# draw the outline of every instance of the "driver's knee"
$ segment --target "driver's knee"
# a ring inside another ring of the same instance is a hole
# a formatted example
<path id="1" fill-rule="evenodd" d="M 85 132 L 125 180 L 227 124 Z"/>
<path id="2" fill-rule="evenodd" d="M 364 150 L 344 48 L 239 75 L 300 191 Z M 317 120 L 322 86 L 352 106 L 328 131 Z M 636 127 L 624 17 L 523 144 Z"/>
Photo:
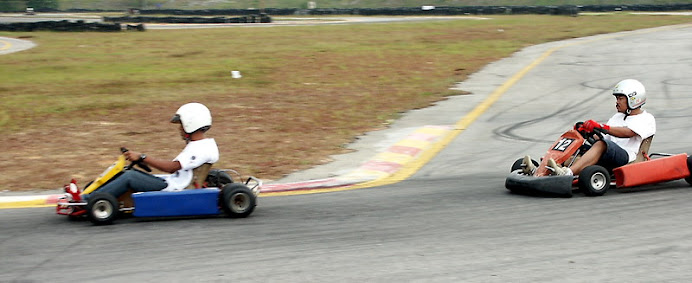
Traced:
<path id="1" fill-rule="evenodd" d="M 600 140 L 598 141 L 592 145 L 592 146 L 590 150 L 592 150 L 600 153 L 598 154 L 601 155 L 606 151 L 607 147 L 607 143 L 603 140 Z"/>

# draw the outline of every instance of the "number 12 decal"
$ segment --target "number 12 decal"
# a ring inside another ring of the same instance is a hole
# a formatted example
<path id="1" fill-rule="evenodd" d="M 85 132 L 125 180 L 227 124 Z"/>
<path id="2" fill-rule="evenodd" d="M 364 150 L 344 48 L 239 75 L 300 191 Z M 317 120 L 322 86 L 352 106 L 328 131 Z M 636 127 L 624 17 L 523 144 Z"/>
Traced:
<path id="1" fill-rule="evenodd" d="M 564 152 L 575 140 L 576 139 L 563 138 L 562 139 L 558 141 L 554 147 L 551 149 Z"/>

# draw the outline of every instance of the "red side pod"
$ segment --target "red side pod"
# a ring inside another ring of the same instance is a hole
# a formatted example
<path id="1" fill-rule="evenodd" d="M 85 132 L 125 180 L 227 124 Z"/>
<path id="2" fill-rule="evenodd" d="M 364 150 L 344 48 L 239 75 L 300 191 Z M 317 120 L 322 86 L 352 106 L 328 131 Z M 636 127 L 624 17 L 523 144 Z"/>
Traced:
<path id="1" fill-rule="evenodd" d="M 617 187 L 631 187 L 669 181 L 685 178 L 690 176 L 690 172 L 687 163 L 687 154 L 679 154 L 677 155 L 654 159 L 647 161 L 629 164 L 615 169 L 613 171 L 615 175 Z"/>

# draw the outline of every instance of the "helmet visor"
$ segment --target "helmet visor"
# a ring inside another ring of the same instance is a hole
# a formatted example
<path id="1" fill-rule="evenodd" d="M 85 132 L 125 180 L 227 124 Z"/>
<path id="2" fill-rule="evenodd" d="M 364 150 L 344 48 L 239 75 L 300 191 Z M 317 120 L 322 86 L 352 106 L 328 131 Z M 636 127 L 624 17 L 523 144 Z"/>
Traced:
<path id="1" fill-rule="evenodd" d="M 175 114 L 171 119 L 171 123 L 181 123 L 180 115 L 179 114 Z"/>

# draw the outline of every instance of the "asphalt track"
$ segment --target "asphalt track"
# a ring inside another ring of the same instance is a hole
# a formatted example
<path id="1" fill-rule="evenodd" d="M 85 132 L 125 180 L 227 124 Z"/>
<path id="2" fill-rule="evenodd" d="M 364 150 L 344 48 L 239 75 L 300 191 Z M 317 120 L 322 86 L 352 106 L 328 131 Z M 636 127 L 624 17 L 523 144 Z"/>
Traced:
<path id="1" fill-rule="evenodd" d="M 597 198 L 578 196 L 570 199 L 515 195 L 504 190 L 504 179 L 512 162 L 526 153 L 539 157 L 557 136 L 576 121 L 591 119 L 606 121 L 614 112 L 614 100 L 608 90 L 622 78 L 637 78 L 647 86 L 649 101 L 645 107 L 657 117 L 658 131 L 651 151 L 675 153 L 690 152 L 692 65 L 692 24 L 576 39 L 530 47 L 504 60 L 494 63 L 457 86 L 473 94 L 454 97 L 435 106 L 410 112 L 385 131 L 369 133 L 352 146 L 365 149 L 339 158 L 331 164 L 289 176 L 284 181 L 338 176 L 345 170 L 356 168 L 366 155 L 386 148 L 426 126 L 447 127 L 450 131 L 391 176 L 369 183 L 375 187 L 316 194 L 263 197 L 251 218 L 233 220 L 220 217 L 197 219 L 124 219 L 111 226 L 95 227 L 87 222 L 72 222 L 53 214 L 53 208 L 0 209 L 0 281 L 70 282 L 185 281 L 323 282 L 327 281 L 416 282 L 687 282 L 692 276 L 692 205 L 692 191 L 684 180 L 623 191 L 614 191 Z"/>

